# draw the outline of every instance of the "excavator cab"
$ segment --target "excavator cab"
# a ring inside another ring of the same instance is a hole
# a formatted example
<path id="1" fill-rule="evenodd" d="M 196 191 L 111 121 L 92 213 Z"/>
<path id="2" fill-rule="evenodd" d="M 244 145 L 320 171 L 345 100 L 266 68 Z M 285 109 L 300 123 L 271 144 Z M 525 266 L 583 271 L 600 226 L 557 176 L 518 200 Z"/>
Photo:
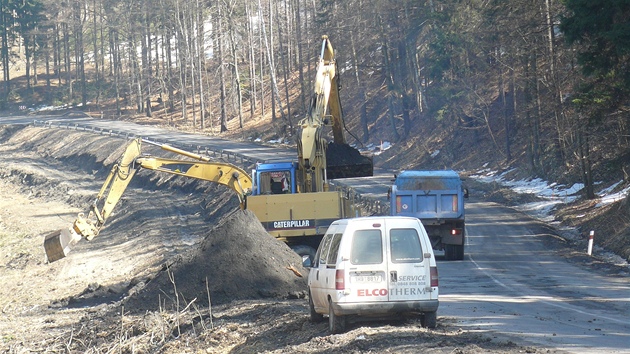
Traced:
<path id="1" fill-rule="evenodd" d="M 298 167 L 297 163 L 293 162 L 274 162 L 270 163 L 258 163 L 253 178 L 256 184 L 254 188 L 254 195 L 283 194 L 293 194 L 298 192 L 296 182 L 296 171 Z"/>

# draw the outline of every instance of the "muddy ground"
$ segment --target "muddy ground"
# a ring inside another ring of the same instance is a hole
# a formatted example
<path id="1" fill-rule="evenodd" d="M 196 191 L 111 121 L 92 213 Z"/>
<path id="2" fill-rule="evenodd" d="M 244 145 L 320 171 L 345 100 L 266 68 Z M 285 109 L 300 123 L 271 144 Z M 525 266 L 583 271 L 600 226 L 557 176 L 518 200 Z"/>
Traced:
<path id="1" fill-rule="evenodd" d="M 309 320 L 306 292 L 306 271 L 300 265 L 300 259 L 284 244 L 267 235 L 252 214 L 239 210 L 237 197 L 224 187 L 140 170 L 99 236 L 92 242 L 82 241 L 67 258 L 48 264 L 43 249 L 43 239 L 47 233 L 70 225 L 78 213 L 87 210 L 126 143 L 121 139 L 86 133 L 31 127 L 0 126 L 0 282 L 0 351 L 9 353 L 60 352 L 254 353 L 378 353 L 519 353 L 553 352 L 543 348 L 523 347 L 504 339 L 467 332 L 458 327 L 455 319 L 439 316 L 437 329 L 422 328 L 418 319 L 353 324 L 345 334 L 329 335 L 326 323 L 313 324 Z"/>

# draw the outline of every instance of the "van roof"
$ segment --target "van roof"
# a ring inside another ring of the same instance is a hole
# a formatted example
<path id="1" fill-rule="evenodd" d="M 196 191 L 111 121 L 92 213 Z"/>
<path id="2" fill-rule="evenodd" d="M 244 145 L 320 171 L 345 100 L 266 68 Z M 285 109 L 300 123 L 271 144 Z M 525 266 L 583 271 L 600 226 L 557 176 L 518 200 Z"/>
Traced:
<path id="1" fill-rule="evenodd" d="M 367 216 L 363 217 L 358 217 L 346 219 L 341 219 L 334 222 L 335 224 L 340 225 L 350 224 L 357 223 L 374 221 L 375 222 L 379 221 L 394 220 L 412 220 L 417 221 L 418 219 L 414 217 L 404 216 Z"/>

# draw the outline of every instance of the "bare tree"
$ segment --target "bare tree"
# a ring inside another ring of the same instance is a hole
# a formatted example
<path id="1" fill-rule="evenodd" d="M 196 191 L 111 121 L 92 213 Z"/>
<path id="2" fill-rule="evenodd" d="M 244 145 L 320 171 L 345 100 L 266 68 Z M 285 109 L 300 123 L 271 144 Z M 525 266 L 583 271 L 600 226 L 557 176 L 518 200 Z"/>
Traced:
<path id="1" fill-rule="evenodd" d="M 268 62 L 270 71 L 271 81 L 271 87 L 273 98 L 272 103 L 277 101 L 278 105 L 282 106 L 276 78 L 275 73 L 275 66 L 274 66 L 271 48 L 269 43 L 266 31 L 261 2 L 261 0 L 258 0 L 258 14 L 260 19 L 260 23 L 262 30 L 262 35 L 266 49 Z M 282 119 L 286 121 L 284 110 L 281 107 L 280 111 Z"/>
<path id="2" fill-rule="evenodd" d="M 220 5 L 218 7 L 218 15 L 216 19 L 217 23 L 217 28 L 218 30 L 215 39 L 217 40 L 219 68 L 220 78 L 220 112 L 221 116 L 220 121 L 220 132 L 224 132 L 228 130 L 227 124 L 226 101 L 226 91 L 225 72 L 225 68 L 224 61 L 225 63 L 223 44 L 224 41 L 222 37 L 223 31 L 223 26 L 222 9 Z"/>

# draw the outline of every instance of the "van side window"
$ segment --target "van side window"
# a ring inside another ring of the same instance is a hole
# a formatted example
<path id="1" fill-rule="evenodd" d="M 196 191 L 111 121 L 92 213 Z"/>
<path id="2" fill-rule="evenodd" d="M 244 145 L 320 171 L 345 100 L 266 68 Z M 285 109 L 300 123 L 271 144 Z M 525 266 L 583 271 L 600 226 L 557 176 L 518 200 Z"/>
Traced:
<path id="1" fill-rule="evenodd" d="M 352 264 L 379 264 L 383 262 L 382 241 L 382 236 L 380 230 L 356 230 L 353 236 L 350 259 Z"/>
<path id="2" fill-rule="evenodd" d="M 342 235 L 341 233 L 336 233 L 332 239 L 330 250 L 328 255 L 327 262 L 329 268 L 333 268 L 336 267 L 336 263 Z"/>
<path id="3" fill-rule="evenodd" d="M 316 263 L 319 264 L 326 264 L 327 258 L 328 258 L 328 254 L 333 235 L 331 234 L 327 234 L 321 242 L 318 252 L 320 255 L 319 259 L 316 259 Z"/>
<path id="4" fill-rule="evenodd" d="M 418 263 L 423 261 L 423 253 L 417 230 L 413 229 L 391 229 L 390 234 L 390 241 L 391 259 L 393 263 Z"/>

